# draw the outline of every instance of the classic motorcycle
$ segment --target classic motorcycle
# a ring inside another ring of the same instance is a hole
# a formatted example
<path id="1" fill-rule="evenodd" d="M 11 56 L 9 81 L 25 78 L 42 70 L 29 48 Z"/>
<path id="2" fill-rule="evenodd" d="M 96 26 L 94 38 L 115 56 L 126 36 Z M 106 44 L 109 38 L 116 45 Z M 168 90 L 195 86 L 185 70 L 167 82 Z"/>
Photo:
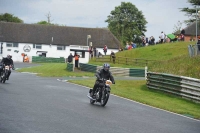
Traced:
<path id="1" fill-rule="evenodd" d="M 8 74 L 12 67 L 12 65 L 3 65 L 3 71 L 1 73 L 1 77 L 0 81 L 3 83 L 5 83 L 6 79 L 7 81 Z"/>
<path id="2" fill-rule="evenodd" d="M 105 106 L 107 104 L 110 94 L 110 90 L 111 90 L 110 86 L 112 85 L 112 81 L 104 79 L 102 79 L 104 85 L 102 86 L 104 87 L 98 87 L 94 93 L 93 95 L 93 91 L 87 95 L 90 100 L 90 103 L 93 104 L 96 102 L 99 102 L 101 106 Z"/>

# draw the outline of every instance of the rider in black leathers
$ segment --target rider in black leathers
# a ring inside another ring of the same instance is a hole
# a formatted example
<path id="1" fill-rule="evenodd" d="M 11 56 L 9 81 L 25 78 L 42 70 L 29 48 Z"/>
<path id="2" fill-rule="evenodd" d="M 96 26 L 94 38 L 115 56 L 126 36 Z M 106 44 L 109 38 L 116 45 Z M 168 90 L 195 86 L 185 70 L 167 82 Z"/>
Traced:
<path id="1" fill-rule="evenodd" d="M 12 65 L 12 69 L 14 70 L 14 66 L 12 58 L 12 56 L 8 54 L 7 57 L 2 59 L 1 64 L 5 66 L 8 65 L 10 65 L 8 66 Z M 8 80 L 11 73 L 11 71 L 10 69 L 8 75 L 7 80 Z"/>
<path id="2" fill-rule="evenodd" d="M 114 78 L 109 70 L 110 69 L 110 65 L 106 63 L 103 65 L 103 68 L 97 71 L 95 75 L 97 78 L 97 79 L 93 88 L 94 89 L 90 89 L 89 92 L 90 94 L 93 90 L 93 95 L 94 93 L 98 87 L 103 87 L 103 81 L 101 79 L 111 80 L 114 85 L 115 83 L 115 82 Z"/>

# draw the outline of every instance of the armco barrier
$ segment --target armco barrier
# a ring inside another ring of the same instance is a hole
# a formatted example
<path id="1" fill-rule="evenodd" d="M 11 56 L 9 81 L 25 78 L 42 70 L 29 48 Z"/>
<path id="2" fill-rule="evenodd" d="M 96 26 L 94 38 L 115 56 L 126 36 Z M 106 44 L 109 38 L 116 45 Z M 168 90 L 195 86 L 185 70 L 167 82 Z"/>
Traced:
<path id="1" fill-rule="evenodd" d="M 69 71 L 74 71 L 73 68 L 73 64 L 69 63 L 67 63 L 67 68 L 65 68 Z"/>
<path id="2" fill-rule="evenodd" d="M 83 71 L 94 72 L 95 73 L 97 69 L 97 66 L 89 64 L 79 63 L 79 65 L 81 69 L 81 71 Z"/>
<path id="3" fill-rule="evenodd" d="M 113 75 L 121 76 L 125 76 L 138 77 L 145 77 L 145 69 L 139 69 L 127 68 L 111 67 L 110 70 Z M 82 71 L 94 72 L 94 73 L 98 70 L 102 68 L 102 66 L 99 66 L 88 64 L 79 63 L 80 67 Z"/>
<path id="4" fill-rule="evenodd" d="M 182 97 L 185 98 L 198 102 L 200 102 L 200 80 L 198 79 L 188 77 L 172 75 L 171 74 L 167 74 L 151 72 L 147 72 L 147 87 L 151 89 L 154 89 L 159 90 L 177 95 Z"/>
<path id="5" fill-rule="evenodd" d="M 44 57 L 36 56 L 32 56 L 32 62 L 35 63 L 65 63 L 65 59 L 63 58 L 58 58 Z"/>

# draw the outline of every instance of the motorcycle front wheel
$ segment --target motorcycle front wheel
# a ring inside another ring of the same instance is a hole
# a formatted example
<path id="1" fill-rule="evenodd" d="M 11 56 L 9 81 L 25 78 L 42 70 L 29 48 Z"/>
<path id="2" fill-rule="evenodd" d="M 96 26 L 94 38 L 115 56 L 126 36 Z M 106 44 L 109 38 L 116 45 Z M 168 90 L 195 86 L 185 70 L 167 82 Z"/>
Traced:
<path id="1" fill-rule="evenodd" d="M 4 83 L 5 83 L 6 79 L 6 73 L 2 73 L 1 82 Z"/>
<path id="2" fill-rule="evenodd" d="M 100 102 L 101 106 L 105 106 L 107 104 L 109 97 L 110 93 L 105 90 L 105 91 L 102 92 L 101 104 Z"/>

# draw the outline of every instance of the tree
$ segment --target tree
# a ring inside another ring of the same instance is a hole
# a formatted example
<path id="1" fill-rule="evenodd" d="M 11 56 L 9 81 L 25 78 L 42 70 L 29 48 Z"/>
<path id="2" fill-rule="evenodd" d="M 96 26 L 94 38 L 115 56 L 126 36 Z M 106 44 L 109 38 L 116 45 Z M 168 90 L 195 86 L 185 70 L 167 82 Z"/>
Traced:
<path id="1" fill-rule="evenodd" d="M 179 34 L 181 32 L 182 22 L 178 21 L 176 25 L 174 25 L 174 32 L 172 33 L 178 33 Z"/>
<path id="2" fill-rule="evenodd" d="M 23 23 L 23 20 L 22 20 L 17 17 L 13 16 L 13 14 L 5 13 L 6 14 L 1 14 L 0 17 L 0 21 L 11 22 L 19 23 Z"/>
<path id="3" fill-rule="evenodd" d="M 139 11 L 136 7 L 136 6 L 129 2 L 121 2 L 121 5 L 116 7 L 115 6 L 115 10 L 112 10 L 110 14 L 105 21 L 106 22 L 108 22 L 108 27 L 111 32 L 120 40 L 123 45 L 127 44 L 126 43 L 126 41 L 132 41 L 137 43 L 138 42 L 141 40 L 140 37 L 141 36 L 146 32 L 146 26 L 147 22 L 145 19 L 143 13 L 142 15 L 142 11 Z"/>
<path id="4" fill-rule="evenodd" d="M 36 23 L 38 24 L 42 24 L 46 25 L 50 24 L 46 21 L 40 21 L 38 22 Z"/>
<path id="5" fill-rule="evenodd" d="M 196 8 L 200 6 L 200 0 L 188 0 L 189 4 L 190 2 L 193 7 L 193 8 L 184 7 L 186 8 L 181 8 L 181 11 L 186 13 L 186 14 L 189 18 L 189 20 L 185 20 L 186 25 L 187 24 L 191 24 L 189 23 L 196 21 L 196 16 L 197 18 L 196 13 L 196 11 L 200 10 L 198 9 L 200 8 Z"/>
<path id="6" fill-rule="evenodd" d="M 47 17 L 47 21 L 42 20 L 42 21 L 37 22 L 37 24 L 50 25 L 57 25 L 58 27 L 58 24 L 56 24 L 50 23 L 53 21 L 50 19 L 51 17 L 50 11 L 46 16 Z"/>

